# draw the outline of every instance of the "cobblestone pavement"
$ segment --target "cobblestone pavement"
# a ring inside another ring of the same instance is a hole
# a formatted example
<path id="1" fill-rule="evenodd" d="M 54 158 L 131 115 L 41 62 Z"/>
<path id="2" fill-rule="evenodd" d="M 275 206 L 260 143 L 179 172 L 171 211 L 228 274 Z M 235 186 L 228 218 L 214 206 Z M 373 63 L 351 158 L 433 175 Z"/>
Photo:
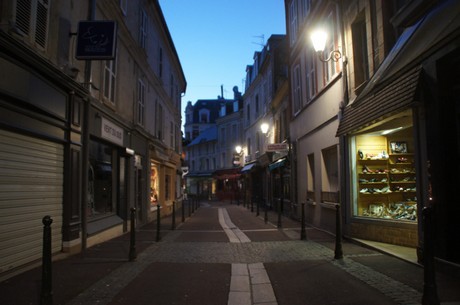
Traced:
<path id="1" fill-rule="evenodd" d="M 136 262 L 123 265 L 72 300 L 68 305 L 83 304 L 109 304 L 119 291 L 125 287 L 150 265 L 154 263 L 210 264 L 244 264 L 267 263 L 294 262 L 323 260 L 344 271 L 348 274 L 372 287 L 391 299 L 396 304 L 419 304 L 422 297 L 421 292 L 395 279 L 381 273 L 371 268 L 353 260 L 353 257 L 372 256 L 383 255 L 377 252 L 347 255 L 341 260 L 330 259 L 334 256 L 333 250 L 313 241 L 288 240 L 284 241 L 265 241 L 240 243 L 218 242 L 181 242 L 177 239 L 183 234 L 189 233 L 200 234 L 198 230 L 189 231 L 178 228 L 178 230 L 169 232 L 163 239 L 161 243 L 153 243 L 139 255 Z M 265 229 L 266 232 L 279 231 L 274 229 Z M 208 229 L 200 232 L 210 232 Z M 288 232 L 292 236 L 293 232 Z"/>

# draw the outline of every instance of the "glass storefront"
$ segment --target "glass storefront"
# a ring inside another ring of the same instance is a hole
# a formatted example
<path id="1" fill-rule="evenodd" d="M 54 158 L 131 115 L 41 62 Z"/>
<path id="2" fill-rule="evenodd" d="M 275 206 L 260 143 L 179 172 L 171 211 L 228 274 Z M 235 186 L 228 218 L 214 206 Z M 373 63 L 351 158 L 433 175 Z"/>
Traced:
<path id="1" fill-rule="evenodd" d="M 113 194 L 114 175 L 113 168 L 114 149 L 109 145 L 94 141 L 90 141 L 89 157 L 90 161 L 88 173 L 88 205 L 87 212 L 89 217 L 96 217 L 109 215 L 115 213 L 115 202 Z"/>
<path id="2" fill-rule="evenodd" d="M 351 139 L 352 155 L 352 164 L 353 216 L 413 222 L 417 221 L 416 177 L 412 117 L 411 111 L 407 111 L 397 116 L 388 119 L 376 126 L 371 126 L 364 131 L 354 135 Z"/>
<path id="3" fill-rule="evenodd" d="M 151 207 L 155 207 L 158 203 L 160 192 L 159 187 L 159 170 L 158 165 L 152 162 L 151 161 L 150 170 L 150 203 Z"/>

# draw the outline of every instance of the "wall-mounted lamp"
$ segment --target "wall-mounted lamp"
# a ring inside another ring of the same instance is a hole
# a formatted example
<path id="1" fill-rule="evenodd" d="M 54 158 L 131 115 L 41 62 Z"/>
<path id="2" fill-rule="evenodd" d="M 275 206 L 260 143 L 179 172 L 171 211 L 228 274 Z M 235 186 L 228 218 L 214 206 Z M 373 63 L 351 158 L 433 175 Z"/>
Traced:
<path id="1" fill-rule="evenodd" d="M 235 148 L 235 150 L 237 154 L 241 154 L 242 152 L 242 147 L 239 145 L 238 144 Z"/>
<path id="2" fill-rule="evenodd" d="M 331 51 L 327 59 L 323 59 L 323 54 L 325 47 L 327 39 L 327 33 L 323 30 L 318 29 L 318 30 L 313 31 L 311 34 L 311 38 L 313 45 L 314 48 L 318 55 L 319 59 L 323 62 L 327 62 L 331 60 L 338 62 L 339 59 L 342 58 L 342 54 L 339 50 L 335 50 Z"/>
<path id="3" fill-rule="evenodd" d="M 262 123 L 260 127 L 261 128 L 261 132 L 265 135 L 268 136 L 269 124 L 267 123 Z"/>

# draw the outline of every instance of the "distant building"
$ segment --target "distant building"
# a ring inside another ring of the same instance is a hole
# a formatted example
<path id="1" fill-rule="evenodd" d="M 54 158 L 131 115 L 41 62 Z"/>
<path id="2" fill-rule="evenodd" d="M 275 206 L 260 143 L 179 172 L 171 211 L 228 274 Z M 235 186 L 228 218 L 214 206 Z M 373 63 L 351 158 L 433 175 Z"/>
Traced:
<path id="1" fill-rule="evenodd" d="M 241 104 L 241 93 L 238 92 L 238 88 L 234 86 L 234 99 L 225 99 L 220 97 L 214 100 L 199 100 L 193 105 L 189 101 L 186 107 L 185 112 L 186 119 L 184 127 L 186 140 L 192 141 L 184 148 L 185 154 L 185 162 L 189 169 L 186 178 L 186 184 L 187 192 L 192 195 L 198 195 L 206 198 L 210 198 L 216 196 L 217 188 L 222 189 L 221 185 L 216 182 L 222 175 L 214 175 L 215 170 L 231 169 L 233 166 L 233 156 L 234 148 L 241 140 L 240 114 Z M 225 174 L 221 170 L 221 174 Z"/>

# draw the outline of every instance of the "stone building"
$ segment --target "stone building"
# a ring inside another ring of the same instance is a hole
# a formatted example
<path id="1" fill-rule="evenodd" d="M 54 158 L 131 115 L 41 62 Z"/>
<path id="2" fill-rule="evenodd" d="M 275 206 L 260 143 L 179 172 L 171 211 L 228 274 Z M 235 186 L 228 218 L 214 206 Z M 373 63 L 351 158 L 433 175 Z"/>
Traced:
<path id="1" fill-rule="evenodd" d="M 34 0 L 30 1 L 8 0 L 0 3 L 0 167 L 0 227 L 4 235 L 0 242 L 0 278 L 8 277 L 35 263 L 41 258 L 42 219 L 46 214 L 52 217 L 52 253 L 67 252 L 74 253 L 127 231 L 132 207 L 139 224 L 148 222 L 159 205 L 166 214 L 173 202 L 180 197 L 181 97 L 187 86 L 182 68 L 158 1 L 95 1 L 76 2 L 55 0 L 51 1 Z M 79 21 L 97 21 L 90 24 Z"/>

